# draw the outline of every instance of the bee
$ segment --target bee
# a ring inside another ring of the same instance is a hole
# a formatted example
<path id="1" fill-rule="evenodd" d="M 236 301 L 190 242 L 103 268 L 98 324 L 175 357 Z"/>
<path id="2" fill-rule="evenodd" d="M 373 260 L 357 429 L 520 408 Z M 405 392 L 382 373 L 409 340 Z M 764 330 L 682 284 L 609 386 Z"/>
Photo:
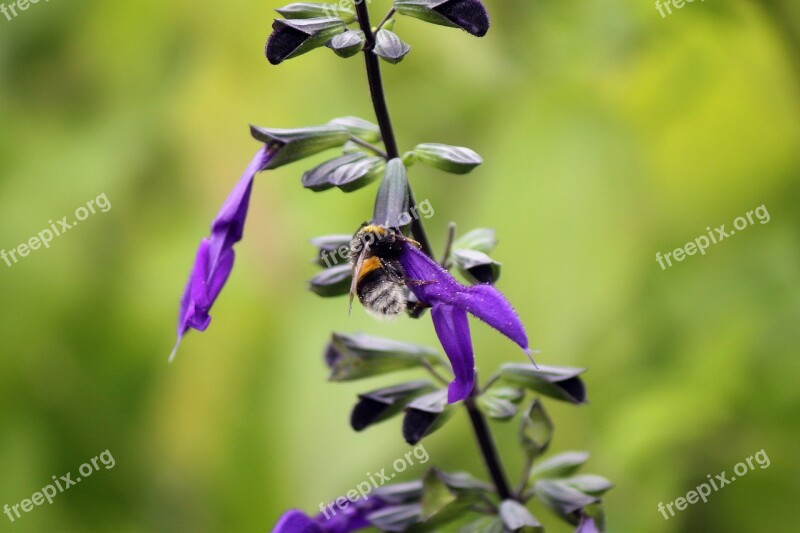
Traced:
<path id="1" fill-rule="evenodd" d="M 407 308 L 406 283 L 405 273 L 399 260 L 404 240 L 418 246 L 416 242 L 391 229 L 376 225 L 365 224 L 355 234 L 350 244 L 350 261 L 353 268 L 350 296 L 350 309 L 356 294 L 367 313 L 380 320 L 392 320 Z"/>

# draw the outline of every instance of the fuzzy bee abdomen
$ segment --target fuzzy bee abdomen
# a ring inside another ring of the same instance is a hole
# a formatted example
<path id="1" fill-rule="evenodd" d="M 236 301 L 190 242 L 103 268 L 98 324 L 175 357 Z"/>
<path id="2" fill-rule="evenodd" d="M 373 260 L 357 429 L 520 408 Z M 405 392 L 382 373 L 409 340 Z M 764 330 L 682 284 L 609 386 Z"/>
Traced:
<path id="1" fill-rule="evenodd" d="M 382 269 L 376 269 L 366 274 L 359 282 L 357 286 L 357 294 L 362 305 L 369 314 L 379 319 L 390 320 L 401 314 L 406 307 L 404 291 L 402 286 L 389 278 L 388 274 Z"/>

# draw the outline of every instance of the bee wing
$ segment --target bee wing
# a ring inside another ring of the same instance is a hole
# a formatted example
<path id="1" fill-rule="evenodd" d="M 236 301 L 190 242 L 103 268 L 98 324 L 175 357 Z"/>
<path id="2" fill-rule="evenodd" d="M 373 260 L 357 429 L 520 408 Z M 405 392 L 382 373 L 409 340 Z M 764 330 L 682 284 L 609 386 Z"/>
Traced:
<path id="1" fill-rule="evenodd" d="M 356 292 L 359 274 L 363 266 L 365 255 L 362 249 L 362 253 L 360 253 L 357 261 L 353 269 L 352 276 L 349 299 L 349 305 L 348 314 L 350 314 L 352 310 L 352 303 Z"/>

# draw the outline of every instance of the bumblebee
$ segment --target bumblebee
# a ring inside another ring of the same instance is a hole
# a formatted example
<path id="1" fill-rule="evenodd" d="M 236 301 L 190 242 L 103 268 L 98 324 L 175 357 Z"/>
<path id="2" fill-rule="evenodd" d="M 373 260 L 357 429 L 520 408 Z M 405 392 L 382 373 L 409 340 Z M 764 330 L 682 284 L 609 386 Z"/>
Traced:
<path id="1" fill-rule="evenodd" d="M 356 294 L 367 313 L 380 320 L 392 320 L 407 308 L 406 285 L 405 273 L 399 260 L 404 240 L 417 245 L 416 241 L 407 238 L 395 231 L 377 225 L 365 224 L 356 233 L 350 243 L 350 262 L 353 268 L 350 295 L 350 308 Z"/>

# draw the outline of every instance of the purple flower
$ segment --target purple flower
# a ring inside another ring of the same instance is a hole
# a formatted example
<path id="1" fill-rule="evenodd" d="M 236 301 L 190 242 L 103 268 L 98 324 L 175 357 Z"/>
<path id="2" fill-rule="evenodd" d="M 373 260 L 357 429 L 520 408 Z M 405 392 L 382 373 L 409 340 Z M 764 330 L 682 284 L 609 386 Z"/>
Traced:
<path id="1" fill-rule="evenodd" d="M 271 533 L 347 533 L 372 526 L 366 516 L 372 512 L 380 509 L 387 504 L 377 497 L 365 497 L 354 501 L 348 500 L 343 509 L 335 504 L 331 504 L 326 507 L 322 507 L 322 512 L 313 519 L 301 511 L 294 509 L 283 514 L 273 529 Z"/>
<path id="2" fill-rule="evenodd" d="M 493 285 L 481 284 L 467 287 L 456 281 L 450 273 L 408 241 L 403 241 L 403 251 L 400 258 L 410 289 L 421 303 L 431 306 L 431 314 L 436 332 L 453 368 L 455 379 L 448 387 L 448 404 L 465 399 L 473 390 L 475 379 L 474 358 L 467 316 L 468 312 L 502 333 L 521 347 L 530 358 L 527 335 L 515 311 L 502 294 Z"/>
<path id="3" fill-rule="evenodd" d="M 580 522 L 574 533 L 599 533 L 600 530 L 596 527 L 595 521 L 584 514 L 581 514 Z"/>
<path id="4" fill-rule="evenodd" d="M 276 150 L 264 146 L 257 153 L 236 185 L 229 195 L 211 226 L 211 238 L 203 238 L 199 246 L 193 267 L 181 301 L 177 331 L 177 341 L 170 357 L 170 362 L 174 357 L 182 338 L 190 328 L 204 332 L 211 320 L 209 311 L 226 282 L 233 266 L 235 254 L 232 246 L 242 238 L 244 225 L 248 210 L 254 176 L 266 167 Z"/>

